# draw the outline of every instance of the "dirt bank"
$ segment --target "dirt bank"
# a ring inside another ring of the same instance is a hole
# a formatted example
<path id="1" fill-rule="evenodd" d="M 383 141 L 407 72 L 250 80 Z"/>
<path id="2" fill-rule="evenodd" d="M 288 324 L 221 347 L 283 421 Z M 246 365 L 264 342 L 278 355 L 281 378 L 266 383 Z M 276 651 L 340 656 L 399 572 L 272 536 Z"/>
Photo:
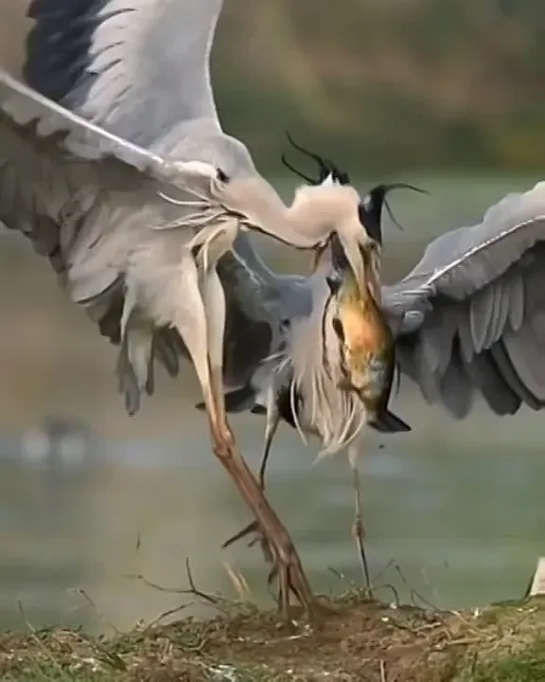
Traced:
<path id="1" fill-rule="evenodd" d="M 331 610 L 312 626 L 302 619 L 291 626 L 279 626 L 274 612 L 259 612 L 251 606 L 217 603 L 221 614 L 207 621 L 182 620 L 166 625 L 153 625 L 108 639 L 92 639 L 79 632 L 55 629 L 3 635 L 0 639 L 0 676 L 2 680 L 102 680 L 170 682 L 174 680 L 248 682 L 314 681 L 323 680 L 370 682 L 536 682 L 545 680 L 545 600 L 537 599 L 498 605 L 472 611 L 443 612 L 406 607 L 395 608 L 351 593 L 324 603 Z"/>

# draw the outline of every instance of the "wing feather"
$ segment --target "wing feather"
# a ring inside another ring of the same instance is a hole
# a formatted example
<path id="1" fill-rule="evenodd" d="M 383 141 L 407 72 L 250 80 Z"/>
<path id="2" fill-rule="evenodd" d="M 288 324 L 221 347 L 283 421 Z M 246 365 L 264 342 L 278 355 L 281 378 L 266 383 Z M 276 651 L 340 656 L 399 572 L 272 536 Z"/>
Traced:
<path id="1" fill-rule="evenodd" d="M 440 392 L 441 400 L 451 414 L 456 418 L 461 419 L 467 416 L 471 409 L 474 397 L 474 387 L 471 382 L 465 366 L 461 359 L 457 348 L 455 348 L 445 373 L 439 378 Z"/>
<path id="2" fill-rule="evenodd" d="M 10 229 L 18 230 L 31 240 L 36 250 L 47 257 L 74 301 L 83 305 L 102 333 L 117 345 L 121 342 L 120 323 L 124 300 L 124 278 L 130 254 L 156 232 L 153 228 L 172 224 L 183 209 L 164 200 L 159 193 L 171 186 L 169 177 L 175 179 L 181 166 L 173 168 L 159 157 L 98 128 L 50 101 L 0 71 L 0 220 Z M 180 366 L 174 356 L 179 353 L 181 344 L 165 328 L 158 328 L 150 340 L 155 354 L 173 375 Z M 153 390 L 151 366 L 143 379 L 127 371 L 124 357 L 120 357 L 121 384 L 126 395 L 127 406 L 133 411 L 138 406 L 140 389 Z M 192 231 L 177 229 L 175 238 L 181 246 L 193 235 Z M 144 360 L 139 356 L 137 365 L 142 370 Z"/>
<path id="3" fill-rule="evenodd" d="M 514 414 L 523 403 L 537 410 L 545 406 L 545 231 L 545 183 L 538 183 L 533 189 L 521 194 L 510 194 L 488 210 L 480 224 L 451 231 L 437 239 L 428 246 L 422 259 L 408 276 L 392 287 L 384 287 L 383 301 L 396 333 L 401 369 L 418 383 L 427 401 L 441 403 L 457 418 L 463 418 L 471 411 L 475 390 L 482 395 L 492 410 L 498 414 Z"/>
<path id="4" fill-rule="evenodd" d="M 184 209 L 162 198 L 161 193 L 178 190 L 177 180 L 190 177 L 179 164 L 171 165 L 163 159 L 91 124 L 38 94 L 0 71 L 0 219 L 8 228 L 19 230 L 32 241 L 37 251 L 48 257 L 74 301 L 83 305 L 102 333 L 117 345 L 123 343 L 121 324 L 125 299 L 124 282 L 131 254 L 141 250 L 152 267 L 143 273 L 151 297 L 157 300 L 162 310 L 173 301 L 164 300 L 179 250 L 193 236 L 193 229 L 176 226 Z M 225 379 L 227 387 L 247 385 L 261 360 L 267 357 L 277 342 L 282 317 L 298 312 L 303 315 L 311 305 L 303 278 L 275 276 L 256 255 L 246 235 L 239 235 L 237 242 L 241 254 L 224 256 L 217 269 L 225 287 L 228 306 L 225 340 Z M 127 408 L 132 414 L 139 409 L 142 390 L 153 392 L 152 355 L 158 359 L 172 376 L 178 374 L 181 358 L 189 355 L 177 331 L 161 325 L 154 327 L 133 316 L 130 331 L 133 344 L 122 344 L 118 363 L 119 385 L 124 394 Z M 166 230 L 153 228 L 173 226 Z"/>
<path id="5" fill-rule="evenodd" d="M 487 351 L 478 355 L 475 355 L 473 359 L 465 364 L 468 375 L 471 382 L 479 392 L 481 392 L 485 400 L 496 414 L 501 415 L 513 414 L 520 408 L 521 400 L 511 388 L 502 372 L 499 371 L 496 363 L 490 351 Z"/>
<path id="6" fill-rule="evenodd" d="M 164 139 L 175 129 L 179 138 L 184 136 L 184 123 L 199 121 L 202 131 L 221 132 L 210 82 L 209 63 L 211 47 L 223 0 L 69 0 L 33 0 L 28 14 L 36 21 L 27 41 L 27 59 L 24 70 L 25 77 L 32 87 L 91 121 L 146 148 L 161 146 L 164 154 Z"/>

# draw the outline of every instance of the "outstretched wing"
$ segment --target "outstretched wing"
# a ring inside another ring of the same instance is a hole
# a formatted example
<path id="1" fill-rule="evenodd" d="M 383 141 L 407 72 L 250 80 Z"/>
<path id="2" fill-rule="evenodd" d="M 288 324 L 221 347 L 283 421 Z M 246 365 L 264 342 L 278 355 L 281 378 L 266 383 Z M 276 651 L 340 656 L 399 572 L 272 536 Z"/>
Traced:
<path id="1" fill-rule="evenodd" d="M 35 23 L 28 36 L 24 75 L 28 83 L 39 92 L 89 121 L 164 158 L 203 161 L 220 168 L 231 177 L 252 175 L 256 173 L 253 161 L 245 145 L 222 131 L 217 114 L 210 77 L 210 54 L 223 0 L 54 0 L 32 0 L 29 12 Z"/>
<path id="2" fill-rule="evenodd" d="M 36 21 L 27 39 L 27 58 L 24 70 L 25 79 L 35 89 L 94 123 L 143 147 L 163 146 L 166 137 L 184 137 L 184 124 L 199 121 L 203 130 L 221 132 L 210 82 L 209 58 L 216 25 L 224 0 L 69 0 L 32 0 L 28 13 Z"/>
<path id="3" fill-rule="evenodd" d="M 523 194 L 510 194 L 488 210 L 480 224 L 459 228 L 436 239 L 428 246 L 420 263 L 402 281 L 391 287 L 383 287 L 383 305 L 397 335 L 397 351 L 402 370 L 417 382 L 426 400 L 431 403 L 442 403 L 456 418 L 463 418 L 470 412 L 476 392 L 481 393 L 492 410 L 499 415 L 514 414 L 523 403 L 536 410 L 545 404 L 545 184 L 541 183 Z"/>
<path id="4" fill-rule="evenodd" d="M 309 249 L 325 242 L 331 233 L 331 220 L 324 214 L 333 203 L 325 201 L 321 206 L 301 201 L 296 221 L 287 220 L 285 204 L 268 182 L 257 173 L 251 155 L 241 142 L 222 131 L 217 115 L 210 77 L 210 54 L 223 0 L 63 0 L 31 0 L 30 13 L 36 24 L 28 36 L 25 77 L 35 89 L 92 122 L 136 144 L 149 149 L 166 158 L 203 161 L 220 168 L 232 181 L 226 187 L 220 183 L 211 199 L 212 205 L 240 215 L 243 223 L 297 248 Z M 363 235 L 357 215 L 359 198 L 354 189 L 346 187 L 353 207 L 352 227 L 361 241 Z M 339 234 L 354 268 L 360 267 L 352 238 Z"/>
<path id="5" fill-rule="evenodd" d="M 154 296 L 162 297 L 171 257 L 193 237 L 193 230 L 176 227 L 185 208 L 166 201 L 162 194 L 180 190 L 180 185 L 204 194 L 216 169 L 200 164 L 168 163 L 158 156 L 99 128 L 38 94 L 0 70 L 0 219 L 8 228 L 19 230 L 31 240 L 38 251 L 48 257 L 74 301 L 83 305 L 100 327 L 101 332 L 117 344 L 120 340 L 120 322 L 124 301 L 124 278 L 128 256 L 141 244 L 153 239 L 165 241 L 164 258 L 156 263 L 157 271 L 146 273 Z M 227 386 L 239 386 L 246 382 L 257 363 L 269 353 L 273 339 L 273 329 L 286 301 L 289 308 L 300 294 L 299 278 L 293 278 L 293 288 L 286 285 L 292 279 L 275 276 L 255 254 L 246 235 L 240 235 L 237 241 L 239 256 L 228 256 L 221 261 L 219 272 L 227 291 L 228 304 L 225 359 Z M 174 330 L 164 327 L 154 331 L 153 351 L 172 375 L 178 372 L 180 355 L 187 354 L 179 335 Z M 139 404 L 139 387 L 134 377 L 124 377 L 122 382 L 130 412 L 137 411 Z"/>
<path id="6" fill-rule="evenodd" d="M 138 236 L 137 225 L 160 226 L 160 220 L 174 211 L 159 195 L 159 191 L 168 191 L 170 174 L 175 175 L 179 172 L 154 154 L 102 130 L 53 103 L 19 82 L 0 69 L 0 218 L 8 228 L 19 230 L 31 239 L 38 250 L 50 257 L 56 270 L 64 275 L 74 300 L 80 302 L 97 297 L 112 285 L 117 277 L 118 249 L 126 250 L 130 239 Z M 131 216 L 136 219 L 136 225 L 128 224 Z M 110 229 L 114 221 L 119 226 L 114 230 Z M 137 215 L 144 207 L 144 215 Z"/>
<path id="7" fill-rule="evenodd" d="M 177 222 L 184 210 L 166 201 L 160 194 L 186 184 L 196 187 L 210 184 L 210 174 L 216 170 L 204 164 L 170 164 L 157 155 L 106 132 L 48 100 L 0 70 L 0 219 L 8 228 L 18 230 L 32 241 L 37 251 L 47 256 L 75 302 L 82 304 L 99 324 L 101 332 L 117 344 L 120 340 L 119 322 L 124 300 L 124 275 L 129 254 L 141 243 L 164 230 L 154 230 Z M 178 351 L 169 331 L 158 330 L 155 351 L 172 374 L 178 371 Z M 191 230 L 166 230 L 163 238 L 170 243 L 186 244 L 193 234 Z M 161 272 L 149 273 L 150 285 L 160 288 L 169 262 L 164 262 Z M 153 275 L 159 275 L 159 280 L 153 285 Z"/>

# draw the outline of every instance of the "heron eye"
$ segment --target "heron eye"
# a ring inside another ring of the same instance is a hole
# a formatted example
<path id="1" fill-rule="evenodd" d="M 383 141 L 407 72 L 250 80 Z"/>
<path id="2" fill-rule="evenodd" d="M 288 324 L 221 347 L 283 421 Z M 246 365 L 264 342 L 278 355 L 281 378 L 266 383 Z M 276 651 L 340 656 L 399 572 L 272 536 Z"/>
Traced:
<path id="1" fill-rule="evenodd" d="M 340 341 L 344 344 L 345 338 L 344 330 L 341 322 L 339 318 L 335 317 L 332 321 L 332 326 Z"/>
<path id="2" fill-rule="evenodd" d="M 340 280 L 336 278 L 330 277 L 326 277 L 326 281 L 328 285 L 332 295 L 334 295 L 339 291 L 341 284 Z"/>

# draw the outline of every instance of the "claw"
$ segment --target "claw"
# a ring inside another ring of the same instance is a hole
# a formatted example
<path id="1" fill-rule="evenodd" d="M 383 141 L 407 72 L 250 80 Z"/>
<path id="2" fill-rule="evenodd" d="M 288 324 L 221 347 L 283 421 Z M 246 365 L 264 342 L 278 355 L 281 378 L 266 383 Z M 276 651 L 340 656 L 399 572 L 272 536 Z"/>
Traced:
<path id="1" fill-rule="evenodd" d="M 221 548 L 224 549 L 231 545 L 235 542 L 250 534 L 259 532 L 259 526 L 257 521 L 253 521 L 238 532 L 232 536 L 221 545 Z M 254 543 L 255 545 L 255 540 L 252 540 L 252 547 Z"/>
<path id="2" fill-rule="evenodd" d="M 281 561 L 277 550 L 269 542 L 262 532 L 257 521 L 253 521 L 222 544 L 223 549 L 246 536 L 255 533 L 255 537 L 251 538 L 247 546 L 251 547 L 259 542 L 266 561 L 272 565 L 267 580 L 268 588 L 277 578 L 279 583 L 277 597 L 279 610 L 285 615 L 287 615 L 290 603 L 290 594 L 294 595 L 299 602 L 304 603 L 305 596 L 301 592 L 296 585 L 297 579 L 295 578 L 297 567 L 293 562 L 292 558 Z"/>
<path id="3" fill-rule="evenodd" d="M 266 562 L 269 563 L 273 562 L 273 556 L 268 542 L 261 531 L 257 522 L 258 521 L 253 521 L 227 540 L 221 546 L 223 550 L 235 542 L 251 534 L 255 534 L 255 537 L 251 538 L 248 543 L 248 547 L 252 547 L 259 542 Z"/>

